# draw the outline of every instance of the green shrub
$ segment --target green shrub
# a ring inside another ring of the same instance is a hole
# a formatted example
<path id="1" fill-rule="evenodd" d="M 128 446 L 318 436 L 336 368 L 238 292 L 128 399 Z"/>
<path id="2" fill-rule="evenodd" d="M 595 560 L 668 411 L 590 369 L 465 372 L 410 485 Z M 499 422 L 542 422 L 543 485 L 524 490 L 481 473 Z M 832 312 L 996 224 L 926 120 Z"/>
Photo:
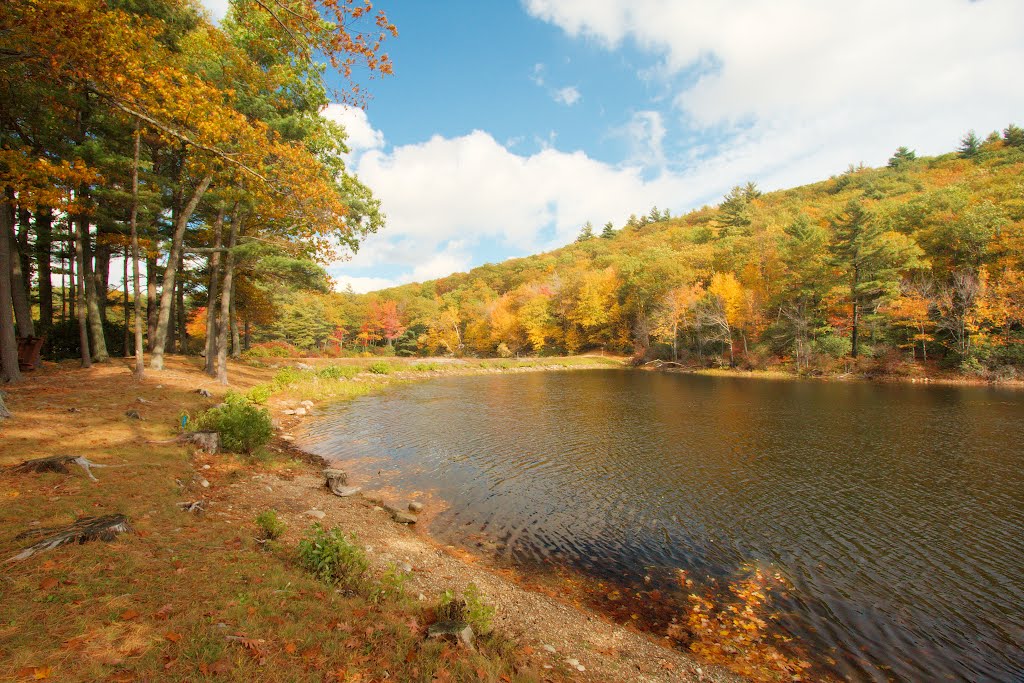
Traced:
<path id="1" fill-rule="evenodd" d="M 478 588 L 473 582 L 465 587 L 461 598 L 457 598 L 452 591 L 445 591 L 440 597 L 436 612 L 439 621 L 452 621 L 469 623 L 473 628 L 474 632 L 480 635 L 491 633 L 495 608 L 486 604 Z"/>
<path id="2" fill-rule="evenodd" d="M 305 374 L 303 371 L 292 367 L 286 367 L 278 371 L 275 375 L 273 381 L 278 387 L 284 387 L 297 382 L 303 379 Z"/>
<path id="3" fill-rule="evenodd" d="M 370 588 L 369 597 L 371 601 L 380 603 L 387 601 L 400 601 L 406 597 L 405 587 L 409 579 L 409 575 L 393 565 L 390 565 L 377 582 Z"/>
<path id="4" fill-rule="evenodd" d="M 299 560 L 301 566 L 325 582 L 337 584 L 351 591 L 359 591 L 365 587 L 369 564 L 364 552 L 356 543 L 355 535 L 350 535 L 347 539 L 340 529 L 336 528 L 326 530 L 317 522 L 310 530 L 306 537 L 300 541 L 298 548 Z"/>
<path id="5" fill-rule="evenodd" d="M 414 364 L 410 367 L 411 370 L 419 372 L 423 372 L 434 371 L 439 369 L 439 364 L 434 362 L 422 362 Z"/>
<path id="6" fill-rule="evenodd" d="M 327 379 L 340 379 L 344 378 L 349 379 L 358 374 L 360 370 L 359 366 L 349 365 L 331 365 L 320 370 L 316 373 L 320 378 Z"/>
<path id="7" fill-rule="evenodd" d="M 280 537 L 285 531 L 285 525 L 278 517 L 276 511 L 272 510 L 266 510 L 258 515 L 255 520 L 260 532 L 260 538 L 264 540 L 274 540 Z"/>
<path id="8" fill-rule="evenodd" d="M 273 394 L 274 388 L 267 384 L 261 384 L 252 387 L 245 395 L 250 402 L 261 405 L 265 404 Z"/>
<path id="9" fill-rule="evenodd" d="M 377 361 L 367 366 L 367 371 L 374 374 L 385 375 L 392 373 L 392 367 L 387 363 L 383 361 Z"/>
<path id="10" fill-rule="evenodd" d="M 497 351 L 498 355 L 502 358 L 509 358 L 513 356 L 513 353 L 505 342 L 500 342 L 497 347 Z"/>
<path id="11" fill-rule="evenodd" d="M 228 451 L 251 454 L 269 442 L 273 434 L 271 419 L 268 411 L 253 404 L 240 394 L 229 392 L 224 405 L 206 411 L 195 422 L 196 431 L 211 430 L 220 433 L 222 447 Z"/>

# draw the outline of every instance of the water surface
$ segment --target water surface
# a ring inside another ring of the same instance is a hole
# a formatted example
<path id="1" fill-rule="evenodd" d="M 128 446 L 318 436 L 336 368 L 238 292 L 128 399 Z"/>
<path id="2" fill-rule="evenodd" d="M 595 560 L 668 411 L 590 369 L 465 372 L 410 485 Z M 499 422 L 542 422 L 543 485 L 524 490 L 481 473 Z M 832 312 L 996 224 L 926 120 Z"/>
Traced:
<path id="1" fill-rule="evenodd" d="M 779 607 L 781 627 L 807 645 L 840 676 L 851 680 L 909 680 L 1022 681 L 1024 672 L 1024 394 L 985 388 L 772 381 L 606 370 L 446 378 L 419 383 L 333 407 L 309 429 L 304 445 L 322 456 L 343 460 L 369 459 L 387 482 L 405 488 L 433 489 L 450 504 L 431 530 L 455 543 L 480 534 L 492 540 L 504 558 L 521 563 L 558 562 L 598 576 L 631 581 L 681 568 L 701 576 L 727 576 L 745 563 L 773 564 L 793 585 Z"/>

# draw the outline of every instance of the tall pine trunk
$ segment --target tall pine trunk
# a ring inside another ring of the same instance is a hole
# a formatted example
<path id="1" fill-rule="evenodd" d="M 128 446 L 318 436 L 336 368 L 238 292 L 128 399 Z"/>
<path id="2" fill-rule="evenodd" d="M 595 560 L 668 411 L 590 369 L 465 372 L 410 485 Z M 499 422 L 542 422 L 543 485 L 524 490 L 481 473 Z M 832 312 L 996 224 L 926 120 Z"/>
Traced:
<path id="1" fill-rule="evenodd" d="M 184 210 L 178 217 L 172 241 L 171 251 L 164 275 L 151 362 L 151 367 L 157 370 L 164 369 L 164 347 L 168 334 L 168 326 L 171 321 L 171 304 L 174 294 L 177 267 L 181 258 L 182 246 L 185 232 L 188 222 L 198 205 L 200 200 L 212 181 L 212 173 L 208 173 L 200 182 Z"/>
<path id="2" fill-rule="evenodd" d="M 240 336 L 236 312 L 235 291 L 235 281 L 233 277 L 230 295 L 230 317 L 231 349 L 231 357 L 236 359 L 241 357 L 241 351 Z"/>
<path id="3" fill-rule="evenodd" d="M 133 165 L 132 170 L 132 200 L 129 221 L 131 255 L 133 276 L 134 302 L 134 339 L 135 369 L 134 373 L 137 380 L 141 380 L 144 375 L 144 360 L 140 272 L 139 255 L 139 244 L 137 228 L 138 200 L 138 174 L 140 155 L 140 131 L 137 122 L 135 132 Z"/>
<path id="4" fill-rule="evenodd" d="M 227 364 L 229 323 L 233 290 L 234 260 L 234 251 L 242 226 L 243 216 L 232 216 L 228 244 L 228 250 L 225 257 L 224 271 L 221 289 L 220 315 L 221 323 L 218 328 L 217 343 L 217 378 L 220 384 L 228 385 Z"/>
<path id="5" fill-rule="evenodd" d="M 217 373 L 216 365 L 217 309 L 219 301 L 218 288 L 219 284 L 223 225 L 225 210 L 223 204 L 219 210 L 214 226 L 214 236 L 213 249 L 209 261 L 209 272 L 207 320 L 205 372 L 213 378 Z"/>
<path id="6" fill-rule="evenodd" d="M 147 255 L 146 261 L 147 281 L 147 298 L 146 302 L 147 320 L 147 350 L 152 353 L 154 345 L 158 315 L 157 280 L 157 263 L 155 258 Z"/>
<path id="7" fill-rule="evenodd" d="M 110 233 L 98 223 L 96 227 L 96 238 L 93 253 L 94 258 L 93 279 L 99 316 L 102 323 L 107 323 L 107 309 L 109 286 L 109 275 L 111 255 L 112 250 L 107 237 Z"/>
<path id="8" fill-rule="evenodd" d="M 178 352 L 184 355 L 188 355 L 188 335 L 186 327 L 186 315 L 187 313 L 184 300 L 184 294 L 185 284 L 183 280 L 179 279 L 176 290 L 175 315 L 177 327 Z M 179 261 L 179 273 L 184 273 L 183 254 Z"/>
<path id="9" fill-rule="evenodd" d="M 21 375 L 18 362 L 18 349 L 15 328 L 11 282 L 12 256 L 8 243 L 14 220 L 13 190 L 6 188 L 0 199 L 0 380 L 7 382 L 15 382 L 21 380 Z"/>
<path id="10" fill-rule="evenodd" d="M 51 263 L 52 245 L 53 234 L 52 229 L 53 214 L 50 208 L 41 208 L 36 211 L 35 216 L 36 240 L 35 251 L 40 310 L 40 328 L 47 329 L 53 326 L 54 306 Z"/>
<path id="11" fill-rule="evenodd" d="M 90 244 L 90 222 L 87 216 L 81 215 L 75 219 L 77 225 L 78 259 L 78 286 L 80 290 L 79 305 L 83 305 L 82 296 L 84 292 L 84 306 L 86 311 L 90 342 L 93 354 L 92 359 L 97 362 L 105 362 L 109 357 L 106 345 L 92 264 Z M 88 196 L 83 192 L 83 197 Z"/>
<path id="12" fill-rule="evenodd" d="M 131 357 L 130 315 L 129 308 L 129 290 L 128 267 L 130 256 L 129 246 L 126 246 L 123 253 L 123 336 L 123 340 L 124 354 L 126 358 Z"/>
<path id="13" fill-rule="evenodd" d="M 87 226 L 87 221 L 75 219 L 70 221 L 74 228 L 74 240 L 76 269 L 76 297 L 75 308 L 79 326 L 79 331 L 82 366 L 86 368 L 90 367 L 92 363 L 89 340 L 89 327 L 85 299 L 85 278 L 83 274 L 85 257 L 82 235 L 82 226 L 84 222 Z"/>
<path id="14" fill-rule="evenodd" d="M 22 259 L 16 235 L 14 229 L 14 221 L 10 219 L 4 229 L 9 259 L 9 267 L 4 273 L 4 277 L 8 278 L 10 285 L 18 337 L 34 337 L 34 327 Z M 15 200 L 12 193 L 8 193 L 6 201 L 13 204 Z"/>

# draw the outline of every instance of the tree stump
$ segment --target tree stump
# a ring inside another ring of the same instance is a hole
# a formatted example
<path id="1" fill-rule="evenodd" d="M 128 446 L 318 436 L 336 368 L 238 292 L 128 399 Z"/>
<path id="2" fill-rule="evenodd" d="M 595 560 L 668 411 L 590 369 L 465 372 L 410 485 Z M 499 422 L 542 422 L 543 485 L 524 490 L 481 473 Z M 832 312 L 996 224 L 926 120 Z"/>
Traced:
<path id="1" fill-rule="evenodd" d="M 354 495 L 360 491 L 360 487 L 352 487 L 348 486 L 347 473 L 343 470 L 332 468 L 327 468 L 322 471 L 325 477 L 325 486 L 335 495 L 342 497 L 349 497 Z"/>
<path id="2" fill-rule="evenodd" d="M 471 651 L 476 651 L 473 642 L 474 634 L 471 625 L 463 621 L 440 621 L 428 627 L 428 637 L 436 639 L 446 639 L 459 643 Z"/>
<path id="3" fill-rule="evenodd" d="M 81 544 L 95 540 L 112 541 L 118 534 L 132 531 L 127 516 L 120 514 L 115 514 L 95 517 L 80 518 L 70 525 L 63 527 L 36 529 L 24 532 L 15 537 L 17 540 L 43 537 L 38 542 L 8 560 L 10 562 L 23 560 L 37 553 L 53 549 L 63 545 L 72 543 Z"/>
<path id="4" fill-rule="evenodd" d="M 218 432 L 214 431 L 199 431 L 182 434 L 181 440 L 194 444 L 207 453 L 214 454 L 219 451 L 220 443 L 220 436 Z"/>

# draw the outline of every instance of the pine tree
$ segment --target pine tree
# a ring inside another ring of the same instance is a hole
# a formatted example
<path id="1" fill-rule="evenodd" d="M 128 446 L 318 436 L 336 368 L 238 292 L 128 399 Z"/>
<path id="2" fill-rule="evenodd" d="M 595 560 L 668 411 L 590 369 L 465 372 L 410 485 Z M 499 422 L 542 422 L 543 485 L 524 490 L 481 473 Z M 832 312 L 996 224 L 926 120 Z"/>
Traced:
<path id="1" fill-rule="evenodd" d="M 1024 147 L 1024 129 L 1012 123 L 1003 131 L 1003 140 L 1007 146 L 1016 147 Z"/>
<path id="2" fill-rule="evenodd" d="M 576 242 L 582 242 L 587 241 L 594 238 L 595 236 L 592 223 L 588 220 L 581 229 L 579 234 L 577 238 L 576 237 Z"/>
<path id="3" fill-rule="evenodd" d="M 980 150 L 981 142 L 972 128 L 962 139 L 958 151 L 961 157 L 966 158 L 972 158 L 976 156 Z"/>
<path id="4" fill-rule="evenodd" d="M 599 237 L 606 239 L 610 239 L 614 237 L 616 233 L 616 231 L 611 221 L 608 221 L 604 226 L 602 231 Z"/>
<path id="5" fill-rule="evenodd" d="M 889 160 L 887 165 L 892 168 L 898 168 L 916 159 L 916 153 L 905 146 L 900 146 Z"/>
<path id="6" fill-rule="evenodd" d="M 859 323 L 863 310 L 871 310 L 885 297 L 898 291 L 900 272 L 917 265 L 922 252 L 913 239 L 899 233 L 885 231 L 882 224 L 864 206 L 860 200 L 850 200 L 843 212 L 832 221 L 834 237 L 829 249 L 833 257 L 833 264 L 845 271 L 848 277 L 851 308 L 852 345 L 851 356 L 856 358 L 858 354 Z"/>

